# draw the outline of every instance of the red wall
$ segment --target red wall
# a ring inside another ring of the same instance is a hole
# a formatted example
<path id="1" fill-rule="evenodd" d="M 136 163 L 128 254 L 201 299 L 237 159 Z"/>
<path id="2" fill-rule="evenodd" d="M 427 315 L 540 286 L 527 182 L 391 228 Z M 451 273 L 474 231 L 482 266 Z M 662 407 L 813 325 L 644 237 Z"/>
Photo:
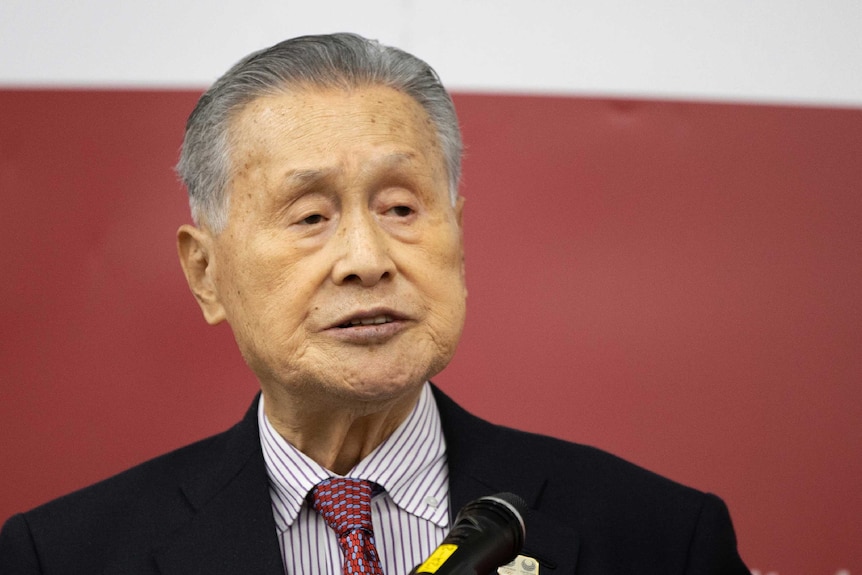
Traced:
<path id="1" fill-rule="evenodd" d="M 600 446 L 664 474 L 723 496 L 731 507 L 744 557 L 752 568 L 788 575 L 862 571 L 862 258 L 862 110 L 591 99 L 460 95 L 456 98 L 467 143 L 464 183 L 469 299 L 468 323 L 459 353 L 437 382 L 476 413 L 502 423 Z M 183 281 L 174 250 L 174 229 L 188 219 L 184 194 L 171 171 L 194 92 L 0 91 L 0 265 L 6 277 L 0 284 L 0 519 L 233 424 L 255 392 L 255 381 L 242 362 L 227 327 L 207 328 Z"/>

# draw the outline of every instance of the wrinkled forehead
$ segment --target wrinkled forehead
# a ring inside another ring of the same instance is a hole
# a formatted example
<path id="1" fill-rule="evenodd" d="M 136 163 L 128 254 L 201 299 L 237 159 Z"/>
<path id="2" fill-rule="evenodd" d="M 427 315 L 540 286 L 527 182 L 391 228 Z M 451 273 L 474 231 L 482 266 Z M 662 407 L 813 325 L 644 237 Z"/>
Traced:
<path id="1" fill-rule="evenodd" d="M 389 87 L 373 85 L 356 88 L 330 88 L 310 87 L 299 90 L 293 89 L 259 96 L 246 104 L 233 117 L 230 126 L 230 160 L 234 170 L 262 161 L 277 159 L 292 164 L 293 169 L 316 169 L 328 166 L 302 165 L 302 160 L 314 159 L 316 163 L 351 149 L 359 156 L 370 147 L 378 148 L 395 162 L 406 158 L 426 162 L 437 171 L 447 172 L 444 156 L 434 124 L 422 106 L 408 95 Z"/>

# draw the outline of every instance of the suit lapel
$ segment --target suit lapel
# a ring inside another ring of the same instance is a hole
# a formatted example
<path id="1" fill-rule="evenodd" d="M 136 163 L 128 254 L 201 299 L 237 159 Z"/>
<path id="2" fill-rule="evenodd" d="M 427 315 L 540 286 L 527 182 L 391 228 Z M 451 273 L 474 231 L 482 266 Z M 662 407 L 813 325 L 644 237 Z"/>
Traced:
<path id="1" fill-rule="evenodd" d="M 450 480 L 450 494 L 452 516 L 467 503 L 479 497 L 506 491 L 519 495 L 526 501 L 529 508 L 525 518 L 526 538 L 522 554 L 535 558 L 542 565 L 541 574 L 570 574 L 575 572 L 578 549 L 578 536 L 570 526 L 537 510 L 543 488 L 548 479 L 542 471 L 530 468 L 513 459 L 499 428 L 467 413 L 434 386 L 433 390 L 440 412 L 442 427 L 446 441 Z"/>
<path id="2" fill-rule="evenodd" d="M 163 575 L 259 573 L 266 575 L 283 575 L 283 568 L 271 506 L 267 477 L 259 441 L 256 400 L 243 420 L 228 433 L 225 442 L 214 445 L 210 457 L 201 463 L 196 474 L 183 480 L 183 491 L 194 514 L 191 520 L 170 536 L 170 541 L 155 551 L 156 562 Z M 527 502 L 529 509 L 526 515 L 527 537 L 522 553 L 540 561 L 543 575 L 575 573 L 579 539 L 572 528 L 556 519 L 536 510 L 547 478 L 542 473 L 513 461 L 499 428 L 469 414 L 434 387 L 446 443 L 450 478 L 450 495 L 453 513 L 478 497 L 506 491 L 518 494 Z"/>
<path id="3" fill-rule="evenodd" d="M 170 542 L 156 551 L 156 561 L 163 575 L 183 575 L 199 573 L 211 575 L 245 573 L 284 575 L 271 506 L 266 471 L 260 447 L 256 415 L 258 402 L 255 401 L 244 419 L 230 431 L 224 444 L 214 447 L 211 459 L 202 463 L 197 474 L 184 480 L 182 489 L 195 513 L 193 518 L 169 538 Z"/>

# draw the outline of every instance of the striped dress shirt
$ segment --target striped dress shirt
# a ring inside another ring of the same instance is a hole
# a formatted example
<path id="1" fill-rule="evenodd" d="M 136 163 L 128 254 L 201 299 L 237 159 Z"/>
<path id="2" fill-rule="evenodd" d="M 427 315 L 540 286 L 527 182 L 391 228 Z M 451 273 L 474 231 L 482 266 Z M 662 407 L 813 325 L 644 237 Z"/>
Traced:
<path id="1" fill-rule="evenodd" d="M 449 528 L 448 475 L 444 441 L 437 407 L 427 382 L 412 412 L 393 434 L 351 470 L 346 477 L 372 481 L 384 489 L 372 498 L 372 519 L 376 545 L 385 575 L 405 575 L 427 558 L 445 536 Z M 342 571 L 342 556 L 335 533 L 308 504 L 306 497 L 314 485 L 336 475 L 310 459 L 282 438 L 268 422 L 261 399 L 258 412 L 261 444 L 269 478 L 271 501 L 286 575 L 315 574 L 341 575 Z"/>

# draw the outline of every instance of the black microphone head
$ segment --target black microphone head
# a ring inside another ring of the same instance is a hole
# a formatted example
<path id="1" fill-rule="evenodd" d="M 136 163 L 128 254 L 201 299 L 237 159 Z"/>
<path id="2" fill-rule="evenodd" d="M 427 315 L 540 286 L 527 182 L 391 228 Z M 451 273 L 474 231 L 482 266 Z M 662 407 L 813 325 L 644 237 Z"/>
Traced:
<path id="1" fill-rule="evenodd" d="M 523 517 L 526 513 L 527 509 L 527 503 L 519 496 L 510 492 L 502 492 L 497 494 L 480 498 L 479 501 L 488 499 L 505 506 L 509 509 L 517 519 L 520 524 L 522 532 L 525 534 L 526 529 Z"/>
<path id="2" fill-rule="evenodd" d="M 410 573 L 428 573 L 439 575 L 487 575 L 516 558 L 523 545 L 526 533 L 524 517 L 527 507 L 523 499 L 513 493 L 501 493 L 482 497 L 467 504 L 458 512 L 452 529 L 432 556 Z"/>
<path id="3" fill-rule="evenodd" d="M 464 506 L 458 513 L 455 520 L 455 527 L 465 520 L 469 520 L 478 513 L 485 514 L 491 513 L 498 517 L 501 525 L 515 534 L 515 543 L 520 551 L 526 532 L 526 528 L 524 518 L 527 508 L 526 502 L 518 495 L 508 492 L 502 492 L 492 495 L 480 497 Z"/>

